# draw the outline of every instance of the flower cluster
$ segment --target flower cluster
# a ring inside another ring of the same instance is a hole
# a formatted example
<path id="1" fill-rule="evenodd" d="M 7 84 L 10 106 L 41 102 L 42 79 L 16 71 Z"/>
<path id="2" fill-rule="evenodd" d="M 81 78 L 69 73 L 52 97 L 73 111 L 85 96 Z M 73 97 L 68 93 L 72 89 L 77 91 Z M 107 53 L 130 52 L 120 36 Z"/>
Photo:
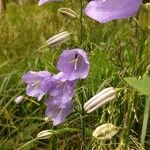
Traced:
<path id="1" fill-rule="evenodd" d="M 83 50 L 79 49 L 73 49 L 71 50 L 64 50 L 59 59 L 57 64 L 57 68 L 60 72 L 57 74 L 52 74 L 47 71 L 38 71 L 40 72 L 29 71 L 28 73 L 24 74 L 22 78 L 25 83 L 27 83 L 26 94 L 29 96 L 35 97 L 40 101 L 45 94 L 48 94 L 49 98 L 45 102 L 47 106 L 46 110 L 46 114 L 53 122 L 54 126 L 64 122 L 65 118 L 70 114 L 73 108 L 73 103 L 72 99 L 74 94 L 74 90 L 78 79 L 83 79 L 87 77 L 89 70 L 89 64 L 88 59 L 86 54 Z"/>
<path id="2" fill-rule="evenodd" d="M 99 22 L 103 23 L 116 19 L 120 19 L 130 17 L 135 15 L 139 8 L 142 3 L 142 0 L 93 0 L 89 2 L 84 11 L 85 14 L 91 18 L 97 20 Z M 59 1 L 63 1 L 61 0 L 39 0 L 39 4 L 37 5 L 41 5 L 48 2 Z"/>

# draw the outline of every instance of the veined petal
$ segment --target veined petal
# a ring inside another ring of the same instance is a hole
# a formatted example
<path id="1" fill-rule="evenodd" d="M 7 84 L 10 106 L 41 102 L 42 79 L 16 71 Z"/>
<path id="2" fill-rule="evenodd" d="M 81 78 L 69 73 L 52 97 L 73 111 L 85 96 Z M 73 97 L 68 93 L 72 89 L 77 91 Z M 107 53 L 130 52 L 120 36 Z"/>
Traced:
<path id="1" fill-rule="evenodd" d="M 139 8 L 142 2 L 142 0 L 104 0 L 94 0 L 90 2 L 89 3 L 85 9 L 85 14 L 93 19 L 94 19 L 102 23 L 105 23 L 112 20 L 117 19 L 125 18 L 130 17 L 135 15 Z"/>

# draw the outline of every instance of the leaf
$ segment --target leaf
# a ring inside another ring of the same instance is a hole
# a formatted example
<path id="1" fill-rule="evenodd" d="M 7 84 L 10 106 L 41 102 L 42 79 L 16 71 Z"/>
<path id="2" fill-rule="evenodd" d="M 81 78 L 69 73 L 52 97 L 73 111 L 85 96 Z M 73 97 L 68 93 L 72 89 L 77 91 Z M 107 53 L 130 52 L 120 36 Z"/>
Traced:
<path id="1" fill-rule="evenodd" d="M 147 78 L 149 77 L 140 80 L 135 77 L 126 77 L 128 78 L 124 78 L 127 83 L 131 86 L 134 86 L 132 87 L 138 90 L 138 91 L 146 95 L 150 96 L 150 78 Z"/>

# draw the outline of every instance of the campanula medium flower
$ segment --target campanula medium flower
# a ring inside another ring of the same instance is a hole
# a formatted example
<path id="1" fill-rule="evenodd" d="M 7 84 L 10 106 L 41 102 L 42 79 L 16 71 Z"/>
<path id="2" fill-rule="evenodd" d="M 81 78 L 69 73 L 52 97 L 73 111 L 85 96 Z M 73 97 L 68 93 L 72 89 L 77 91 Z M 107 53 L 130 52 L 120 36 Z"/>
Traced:
<path id="1" fill-rule="evenodd" d="M 91 18 L 96 20 L 102 23 L 103 23 L 116 19 L 118 19 L 130 17 L 135 15 L 139 8 L 142 2 L 142 0 L 94 0 L 90 2 L 89 3 L 85 9 L 85 14 Z"/>
<path id="2" fill-rule="evenodd" d="M 50 76 L 44 79 L 41 85 L 41 88 L 43 92 L 48 94 L 53 97 L 58 97 L 56 98 L 61 99 L 61 103 L 66 103 L 71 100 L 74 94 L 74 88 L 77 82 L 76 80 L 72 81 L 69 81 L 63 78 L 63 73 L 61 72 L 56 75 Z"/>
<path id="3" fill-rule="evenodd" d="M 22 76 L 23 81 L 28 84 L 26 89 L 26 93 L 28 96 L 37 97 L 39 101 L 40 100 L 41 100 L 45 93 L 41 90 L 41 84 L 44 79 L 49 76 L 51 76 L 51 74 L 47 71 L 40 71 L 38 72 L 30 71 L 28 72 Z"/>
<path id="4" fill-rule="evenodd" d="M 72 112 L 73 108 L 73 103 L 74 102 L 70 101 L 64 105 L 65 106 L 60 105 L 59 100 L 56 99 L 58 98 L 53 98 L 48 100 L 47 99 L 46 104 L 47 106 L 45 114 L 53 121 L 53 125 L 55 126 L 64 122 L 66 117 Z"/>
<path id="5" fill-rule="evenodd" d="M 62 72 L 64 73 L 64 77 L 66 80 L 70 80 L 71 82 L 71 80 L 80 79 L 78 78 L 82 79 L 87 77 L 89 70 L 89 63 L 86 52 L 82 51 L 84 50 L 78 49 L 74 49 L 70 50 L 64 50 L 59 59 L 57 65 L 57 69 Z"/>

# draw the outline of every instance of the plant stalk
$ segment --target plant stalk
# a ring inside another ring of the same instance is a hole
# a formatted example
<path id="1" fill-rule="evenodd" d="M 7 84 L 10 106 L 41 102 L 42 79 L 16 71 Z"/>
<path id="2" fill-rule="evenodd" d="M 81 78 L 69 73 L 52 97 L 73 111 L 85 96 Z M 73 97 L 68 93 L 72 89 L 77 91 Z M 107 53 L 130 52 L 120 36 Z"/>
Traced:
<path id="1" fill-rule="evenodd" d="M 150 97 L 148 96 L 146 96 L 145 107 L 144 112 L 144 116 L 142 128 L 141 141 L 142 146 L 144 147 L 144 145 L 146 134 L 148 122 L 150 110 Z"/>
<path id="2" fill-rule="evenodd" d="M 82 131 L 81 136 L 82 134 L 82 140 L 81 149 L 84 150 L 84 147 L 85 143 L 84 145 L 85 133 L 85 128 L 84 115 L 85 115 L 84 112 L 84 98 L 82 97 L 81 105 L 82 109 L 81 107 L 82 111 L 81 118 L 81 127 Z M 83 38 L 83 10 L 82 12 L 83 8 L 83 5 L 82 0 L 80 0 L 80 45 L 82 48 Z"/>

